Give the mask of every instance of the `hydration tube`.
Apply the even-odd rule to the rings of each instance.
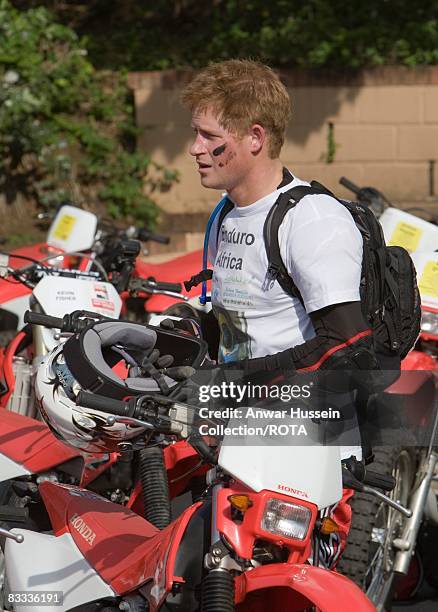
[[[208,251],[209,239],[212,225],[214,221],[218,214],[225,204],[227,200],[227,196],[224,196],[216,206],[211,214],[207,224],[204,241],[203,252],[203,257],[202,262],[203,270],[207,270],[208,260]],[[199,297],[199,301],[201,305],[205,305],[206,303],[211,301],[211,296],[207,296],[207,281],[204,280],[202,283],[202,287],[201,296]]]

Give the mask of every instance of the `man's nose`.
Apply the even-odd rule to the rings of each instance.
[[[206,148],[202,140],[199,135],[197,135],[191,146],[189,150],[189,152],[192,156],[196,156],[206,152]]]

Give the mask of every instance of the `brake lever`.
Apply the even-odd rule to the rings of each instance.
[[[188,301],[189,297],[184,295],[180,293],[164,290],[152,290],[151,292],[152,294],[156,294],[165,295],[169,297],[173,297],[184,301]]]
[[[373,495],[384,502],[388,505],[402,514],[409,519],[412,515],[412,510],[406,508],[402,505],[376,489],[373,488],[366,485],[363,485],[362,491],[369,494]]]
[[[145,413],[145,418],[140,419],[135,417],[124,416],[108,415],[106,419],[106,424],[111,427],[117,423],[128,425],[137,425],[154,432],[167,435],[179,435],[184,438],[188,436],[183,436],[184,428],[183,423],[174,423],[171,418],[163,415],[149,415]],[[153,419],[147,420],[147,417],[153,417]]]
[[[188,296],[184,295],[180,292],[165,289],[161,289],[155,286],[157,283],[154,281],[146,279],[139,279],[135,278],[130,280],[128,290],[133,293],[138,293],[143,292],[152,295],[159,294],[178,299],[185,301],[189,300]]]
[[[374,496],[381,500],[391,507],[399,512],[408,518],[412,516],[412,511],[397,502],[378,490],[364,484],[358,480],[345,465],[342,470],[342,483],[344,488],[350,488],[356,491],[366,493]]]
[[[117,423],[126,424],[136,424],[142,426],[146,426],[147,429],[154,430],[154,424],[146,422],[148,421],[138,419],[134,417],[121,416],[111,415],[107,415],[106,420],[106,425],[111,427]]]
[[[66,332],[77,333],[82,331],[86,327],[91,324],[96,323],[107,321],[114,321],[115,319],[107,317],[98,313],[93,312],[84,310],[76,310],[69,315],[65,315],[63,319],[67,319],[65,325],[65,330],[63,326],[62,332]]]

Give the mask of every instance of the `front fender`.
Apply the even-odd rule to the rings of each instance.
[[[303,564],[287,564],[283,563],[261,566],[238,576],[235,580],[235,603],[239,612],[247,610],[258,610],[257,604],[261,605],[260,610],[270,609],[276,611],[281,609],[290,612],[313,606],[322,612],[373,612],[377,610],[363,592],[349,579],[335,572],[321,568]],[[263,594],[259,591],[265,591],[266,607],[264,607]],[[275,595],[275,590],[279,592],[278,603]]]

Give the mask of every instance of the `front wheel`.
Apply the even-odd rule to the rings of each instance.
[[[393,565],[396,552],[393,546],[394,540],[401,535],[406,520],[404,516],[373,496],[363,493],[356,493],[351,501],[352,511],[352,521],[346,547],[337,569],[360,586],[374,605],[380,610],[390,610],[394,577]],[[407,505],[415,473],[415,458],[413,448],[393,445],[375,448],[375,459],[371,466],[372,470],[384,474],[392,474],[396,480],[396,486],[389,496],[404,506]]]

